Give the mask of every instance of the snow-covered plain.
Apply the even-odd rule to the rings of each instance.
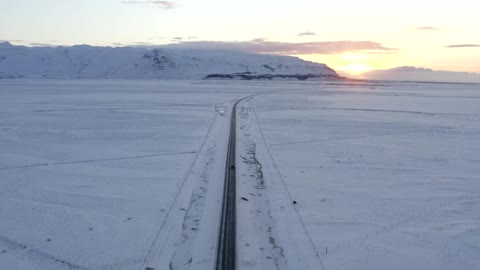
[[[231,106],[229,101],[253,91],[235,86],[226,88],[219,84],[204,85],[200,83],[105,81],[30,81],[8,80],[0,83],[0,269],[142,269],[151,265],[160,266],[155,269],[167,269],[170,262],[194,257],[195,269],[212,269],[214,259],[221,187],[226,152],[227,130],[229,122],[228,113],[223,116],[215,112],[215,105]],[[191,238],[198,238],[202,246],[196,250],[204,253],[193,256],[180,254],[184,245],[190,245]],[[198,228],[207,227],[206,234],[190,235]],[[201,205],[207,205],[210,212],[195,211],[195,207],[202,209]],[[209,197],[204,194],[208,188]]]
[[[297,201],[295,208],[305,226],[305,232],[311,238],[323,264],[318,264],[316,269],[480,269],[480,85],[426,84],[397,83],[397,84],[362,86],[341,85],[300,87],[292,91],[260,96],[250,105],[255,109],[260,126],[279,172],[292,199]],[[261,134],[256,134],[256,141],[262,140]],[[270,179],[280,178],[274,172]],[[261,162],[271,162],[268,156]],[[267,190],[269,178],[265,175]]]
[[[454,84],[294,82],[134,81],[2,80],[0,88],[0,269],[147,269],[213,269],[217,235],[230,111],[233,100],[256,94],[239,104],[237,133],[238,223],[238,265],[243,269],[480,269],[480,84]]]

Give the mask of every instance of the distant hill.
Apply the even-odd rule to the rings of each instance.
[[[83,45],[68,47],[35,47],[15,46],[9,43],[0,43],[0,79],[31,78],[46,78],[119,79],[242,79],[246,80],[257,79],[297,79],[301,80],[312,79],[344,79],[326,65],[302,60],[297,57],[256,54],[232,51],[195,50],[191,49],[179,49],[164,47],[154,49],[125,47],[114,48],[110,47],[98,47]]]
[[[416,67],[405,66],[384,70],[376,70],[364,73],[360,76],[365,79],[378,80],[412,81],[447,82],[470,83],[480,83],[480,74],[478,73],[459,72],[445,71],[437,71],[430,69]]]

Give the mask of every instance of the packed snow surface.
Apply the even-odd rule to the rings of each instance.
[[[208,81],[2,80],[0,85],[0,268],[16,270],[107,269],[213,269],[217,237],[231,106],[235,99],[249,97],[239,104],[237,120],[238,242],[238,269],[480,269],[480,84],[458,84],[282,82],[275,83]]]

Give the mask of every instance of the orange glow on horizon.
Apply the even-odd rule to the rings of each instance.
[[[339,71],[343,71],[349,73],[349,74],[358,75],[365,72],[369,71],[374,69],[369,65],[368,57],[366,55],[358,53],[348,53],[341,55],[341,62],[340,64],[335,66],[335,69]]]
[[[342,73],[346,73],[354,75],[360,75],[366,72],[379,69],[386,69],[395,67],[399,64],[393,64],[398,62],[399,55],[383,55],[367,54],[356,52],[349,52],[349,53],[326,55],[298,55],[303,59],[326,64],[333,69]]]
[[[336,68],[336,69],[340,71],[344,71],[353,74],[360,74],[371,70],[373,69],[369,66],[365,64],[361,63],[353,63],[347,66],[340,66]]]

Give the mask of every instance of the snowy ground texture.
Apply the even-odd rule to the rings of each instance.
[[[238,184],[238,265],[243,269],[480,269],[480,85],[395,83],[372,84],[265,82],[199,82],[24,80],[0,82],[0,269],[24,270],[71,269],[213,269],[228,135],[229,113],[234,99],[257,94],[241,103],[238,112],[237,176]],[[216,111],[215,106],[224,106],[225,113]]]
[[[323,269],[480,269],[480,85],[401,84],[365,87],[347,86],[322,86],[302,87],[292,91],[258,97],[252,102],[262,130],[280,175],[272,175],[283,179],[293,199],[298,201],[296,208],[323,262]]]

